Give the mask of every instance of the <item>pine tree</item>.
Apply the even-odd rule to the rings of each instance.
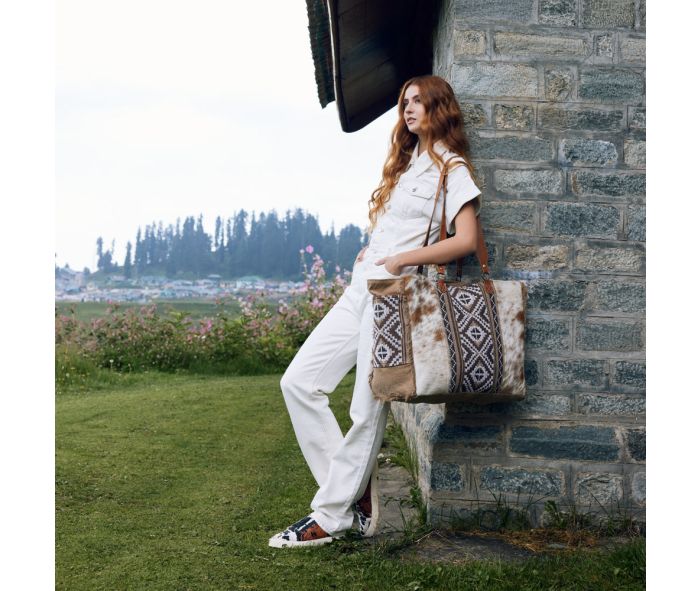
[[[132,272],[132,262],[131,258],[132,250],[132,245],[130,241],[128,241],[126,247],[126,254],[123,269],[124,275],[127,279],[131,278]]]
[[[103,241],[102,236],[98,237],[96,242],[97,250],[97,269],[102,271],[103,259]]]
[[[359,227],[350,224],[342,228],[339,235],[338,244],[338,263],[341,269],[352,270],[355,259],[361,248],[362,233]]]
[[[134,265],[136,269],[137,275],[142,275],[146,268],[146,261],[144,244],[142,238],[142,232],[140,226],[137,231],[134,252]]]
[[[232,223],[231,233],[231,237],[227,245],[229,256],[229,272],[232,277],[240,277],[247,274],[249,267],[248,263],[249,235],[247,229],[248,213],[241,209],[235,216]]]

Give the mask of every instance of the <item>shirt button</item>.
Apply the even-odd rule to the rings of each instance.
[[[417,188],[418,187],[413,187],[412,190],[412,192],[415,192]]]

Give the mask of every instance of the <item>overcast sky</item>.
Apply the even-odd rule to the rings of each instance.
[[[307,5],[302,0],[247,3],[224,0],[56,0],[56,263],[78,269],[96,267],[95,240],[101,235],[108,246],[114,238],[116,259],[121,265],[127,240],[133,241],[138,227],[157,221],[175,224],[176,218],[203,213],[206,229],[212,232],[216,215],[228,217],[241,208],[256,212],[300,207],[318,217],[323,231],[353,222],[363,229],[367,223],[367,201],[378,184],[396,114],[395,108],[362,130],[349,135],[341,130],[335,101],[322,110],[318,100],[308,33]]]

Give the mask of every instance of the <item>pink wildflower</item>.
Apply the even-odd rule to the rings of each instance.
[[[307,245],[305,249],[307,253],[311,254],[312,253],[314,252],[314,249],[312,245],[310,244],[308,245]]]

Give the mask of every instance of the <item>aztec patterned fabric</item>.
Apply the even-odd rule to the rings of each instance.
[[[387,367],[405,364],[407,358],[403,328],[406,324],[401,303],[401,295],[388,295],[382,298],[375,298],[373,302],[374,317],[373,340],[373,365],[379,367]]]
[[[487,294],[481,284],[476,283],[469,285],[448,285],[448,293],[439,294],[440,305],[447,336],[450,355],[450,392],[491,392],[499,385],[500,368],[502,364],[502,349],[495,301],[492,294]]]
[[[409,402],[444,402],[454,400],[485,402],[520,400],[525,398],[524,357],[526,291],[523,282],[493,280],[490,294],[483,281],[469,282],[447,281],[444,294],[439,291],[435,282],[422,275],[417,274],[391,279],[368,280],[368,289],[372,293],[375,318],[370,384],[375,397],[382,400],[397,400]]]

